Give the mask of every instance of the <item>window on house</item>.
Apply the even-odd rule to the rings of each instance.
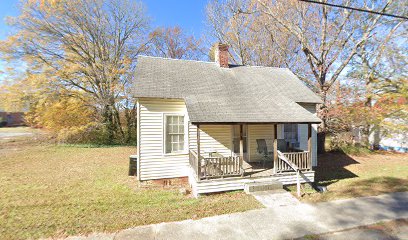
[[[284,137],[285,141],[296,146],[296,145],[298,142],[298,124],[284,124]]]
[[[165,149],[165,153],[174,153],[184,151],[184,141],[185,137],[184,128],[185,127],[184,122],[184,116],[172,115],[167,115],[165,121],[166,121],[165,128],[165,142],[166,140]]]

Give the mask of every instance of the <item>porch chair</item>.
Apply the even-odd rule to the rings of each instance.
[[[268,151],[267,144],[265,139],[256,139],[257,145],[257,151],[259,154],[263,154],[263,167],[265,167],[265,162],[268,161],[273,161],[273,151]],[[277,149],[283,152],[287,152],[288,148],[287,143],[284,139],[277,139]]]
[[[269,161],[273,152],[269,152],[267,146],[266,140],[264,139],[256,139],[257,145],[257,151],[258,153],[263,155],[262,162],[263,160],[263,167],[265,167],[265,164],[267,160]]]

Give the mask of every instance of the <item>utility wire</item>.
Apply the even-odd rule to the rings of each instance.
[[[408,17],[404,16],[397,15],[381,12],[374,11],[366,9],[352,7],[341,5],[330,3],[323,2],[312,0],[297,0],[299,1],[318,4],[334,7],[335,7],[352,10],[368,13],[381,15],[391,17],[398,18],[406,20],[408,20]]]

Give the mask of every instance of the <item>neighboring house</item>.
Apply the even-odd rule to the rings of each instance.
[[[301,182],[313,182],[315,174],[311,166],[317,166],[316,141],[316,129],[320,120],[316,115],[316,105],[322,101],[288,69],[282,68],[228,65],[228,46],[219,44],[215,54],[216,62],[191,61],[142,56],[138,58],[133,94],[137,97],[138,180],[146,180],[181,177],[188,176],[194,195],[204,193],[243,189],[245,185],[252,182],[273,180],[288,184],[296,183],[296,173],[284,160],[290,161],[302,170]]]
[[[20,126],[25,124],[24,117],[24,112],[10,112],[0,111],[0,126],[4,126],[2,125],[9,127],[16,126]]]
[[[385,126],[390,125],[394,127],[390,128],[382,127],[373,128],[369,136],[369,143],[371,148],[378,150],[378,149],[387,151],[408,152],[408,134],[405,130],[408,125],[408,120],[404,119],[400,119],[386,118],[383,122]],[[354,127],[352,130],[353,140],[358,143],[364,141],[364,134],[363,127]]]

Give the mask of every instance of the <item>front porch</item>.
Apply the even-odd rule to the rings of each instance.
[[[307,150],[302,150],[297,148],[286,146],[290,144],[281,143],[283,139],[278,139],[277,128],[278,124],[268,124],[273,126],[272,142],[273,146],[272,151],[268,151],[265,143],[261,144],[266,139],[256,139],[258,152],[263,156],[256,161],[248,161],[248,154],[244,154],[244,137],[245,133],[243,124],[239,124],[239,154],[233,151],[228,155],[222,154],[213,150],[203,150],[203,145],[201,139],[201,129],[199,124],[196,124],[196,131],[193,136],[189,133],[190,139],[193,137],[196,144],[189,148],[189,157],[190,171],[189,176],[193,191],[197,194],[210,192],[214,192],[243,189],[245,184],[257,181],[277,180],[285,184],[293,184],[303,182],[314,182],[314,173],[312,170],[312,128],[311,123],[307,123]],[[204,145],[209,141],[205,140]]]
[[[307,150],[303,150],[293,147],[288,147],[289,143],[282,143],[282,139],[278,139],[278,132],[277,128],[278,124],[272,124],[273,128],[273,147],[272,151],[268,150],[265,139],[255,139],[258,145],[257,150],[263,157],[257,161],[246,161],[244,151],[244,136],[245,134],[243,124],[239,124],[239,153],[235,153],[232,148],[228,157],[214,150],[209,151],[202,149],[201,134],[200,124],[196,124],[196,136],[189,135],[190,141],[194,138],[195,146],[189,147],[189,162],[195,176],[198,181],[220,178],[235,177],[250,177],[271,176],[275,174],[287,172],[295,172],[292,166],[296,166],[299,171],[312,171],[312,128],[310,123],[307,124]],[[289,163],[282,158],[286,158],[290,163]]]

